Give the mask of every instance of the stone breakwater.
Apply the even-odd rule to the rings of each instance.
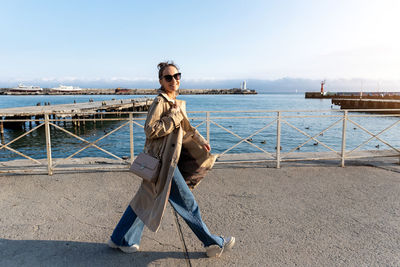
[[[94,88],[82,89],[78,91],[66,91],[62,92],[58,91],[53,91],[45,87],[42,92],[30,92],[14,91],[9,88],[0,88],[0,94],[7,95],[113,95],[117,94],[124,95],[154,95],[158,94],[158,89],[140,89],[118,88],[112,88],[104,89]],[[223,94],[257,94],[256,90],[245,90],[238,88],[234,88],[230,89],[180,89],[179,92],[182,95],[193,95],[216,94],[214,95]]]

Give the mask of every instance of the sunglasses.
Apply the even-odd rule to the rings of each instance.
[[[181,73],[177,73],[173,75],[164,75],[163,77],[167,82],[171,82],[173,77],[175,80],[180,80],[181,78]]]

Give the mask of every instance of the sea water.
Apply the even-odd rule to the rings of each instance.
[[[267,151],[272,153],[276,152],[278,121],[277,123],[278,110],[281,116],[280,124],[282,152],[296,151],[305,152],[340,151],[342,145],[343,113],[338,111],[338,106],[332,106],[330,99],[305,99],[303,94],[258,94],[256,95],[183,95],[178,97],[187,102],[187,109],[192,125],[197,126],[199,131],[206,137],[206,114],[197,112],[204,111],[210,111],[210,141],[213,153],[221,153],[229,149],[228,153],[243,153]],[[370,135],[367,131],[376,135],[386,142],[399,149],[400,145],[399,117],[392,116],[376,117],[367,113],[355,113],[354,115],[363,117],[350,117],[351,121],[347,121],[346,128],[346,150],[350,151],[360,146],[358,150],[375,149],[390,149],[390,147]],[[32,96],[15,96],[1,95],[0,100],[0,108],[32,106],[48,103],[52,105],[104,100],[149,97],[153,96],[121,95],[84,95],[50,96],[46,95]],[[90,142],[95,141],[124,123],[126,121],[98,121],[94,124],[90,121],[78,128],[69,123],[59,125]],[[46,153],[44,126],[8,146],[33,158],[46,158]],[[53,157],[67,157],[87,144],[58,129],[51,127],[51,144]],[[129,135],[129,127],[126,126],[96,143],[100,147],[120,157],[129,156],[130,152]],[[134,142],[135,154],[139,153],[143,148],[145,138],[143,130],[140,126],[134,125]],[[105,153],[91,146],[74,157],[111,157]],[[25,132],[21,130],[12,130],[6,128],[2,142],[7,143]],[[15,153],[3,148],[0,152],[0,161],[23,158]],[[383,130],[391,126],[389,131],[379,134]],[[142,126],[144,121],[138,121]],[[364,129],[355,124],[360,124]],[[362,144],[370,139],[368,143]]]

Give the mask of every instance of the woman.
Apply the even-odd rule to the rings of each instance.
[[[193,186],[204,177],[206,171],[210,169],[214,163],[215,157],[210,154],[210,146],[195,128],[190,124],[186,114],[186,102],[176,99],[180,83],[181,73],[179,73],[178,68],[173,62],[161,62],[158,66],[159,73],[160,93],[154,100],[149,110],[144,128],[146,136],[144,151],[152,156],[160,158],[162,163],[159,177],[154,183],[143,180],[139,189],[114,230],[108,244],[111,248],[118,248],[122,251],[128,253],[138,251],[144,224],[152,231],[158,231],[165,208],[168,200],[176,211],[185,221],[206,248],[206,253],[208,257],[220,256],[224,250],[230,250],[236,241],[234,237],[225,238],[211,234],[202,219],[196,202],[188,184]]]

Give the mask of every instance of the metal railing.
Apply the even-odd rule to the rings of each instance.
[[[400,124],[400,109],[374,110],[366,110],[258,110],[232,111],[197,111],[189,113],[195,127],[205,126],[205,135],[208,142],[220,142],[214,138],[211,131],[213,127],[238,139],[238,140],[226,148],[219,154],[217,163],[256,162],[275,162],[277,168],[281,167],[281,162],[288,161],[329,160],[338,160],[343,168],[346,160],[372,157],[367,153],[358,153],[359,149],[373,140],[378,141],[390,148],[382,153],[374,154],[375,157],[400,157],[400,148],[383,139],[382,135]],[[0,145],[0,151],[7,150],[25,158],[43,168],[47,168],[47,174],[52,175],[56,170],[66,170],[58,167],[63,161],[67,161],[88,148],[96,148],[122,163],[123,169],[127,169],[128,163],[133,161],[135,144],[134,139],[134,125],[143,128],[144,116],[145,112],[108,112],[102,114],[101,118],[90,117],[99,113],[74,114],[74,118],[68,114],[44,114],[44,119],[30,119],[26,120],[4,119],[0,121],[1,125],[5,123],[37,122],[37,126],[8,142],[3,141]],[[58,122],[86,123],[90,121],[122,121],[121,125],[93,141],[89,141],[57,125]],[[9,146],[10,145],[43,126],[45,127],[46,149],[46,162],[35,159]],[[51,136],[51,127],[61,131],[83,142],[84,146],[65,158],[57,158],[57,162],[53,162]],[[130,150],[129,157],[120,157],[98,145],[98,142],[125,127],[129,127],[129,138]],[[331,120],[328,125],[318,132],[312,134],[308,131],[303,130],[289,120],[294,119],[306,119],[309,123],[312,118]],[[225,125],[223,122],[258,120],[268,120],[268,122],[258,123],[257,128],[244,136]],[[283,125],[293,131],[307,138],[284,153],[281,151],[282,141],[282,135],[286,130],[282,130]],[[375,133],[365,127],[355,120],[357,118],[388,117],[392,118],[389,125]],[[365,133],[371,136],[352,150],[346,150],[346,146],[348,137],[347,130],[349,124]],[[275,141],[275,149],[270,151],[252,142],[252,138],[266,130],[276,133],[272,137]],[[258,151],[256,159],[246,157],[247,154],[241,154],[241,159],[230,158],[229,152],[237,148],[240,144],[246,144]],[[341,127],[340,132],[337,131],[337,139],[340,143],[340,149],[335,148],[320,139],[324,133],[337,126]],[[328,150],[328,153],[301,153],[297,151],[312,141]],[[69,170],[87,170],[92,169],[87,167],[68,167]],[[19,168],[15,170],[0,170],[8,173],[25,171]],[[392,114],[383,114],[359,113],[362,112],[387,112]],[[111,115],[118,117],[106,118]],[[400,131],[395,134],[399,136]],[[76,115],[82,116],[77,118]]]

